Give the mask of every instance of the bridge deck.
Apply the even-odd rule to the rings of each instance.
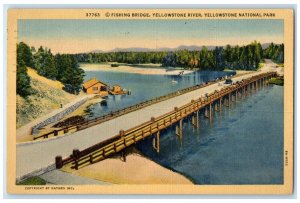
[[[160,102],[124,115],[92,127],[67,135],[52,139],[48,139],[30,143],[18,144],[16,148],[17,164],[17,178],[19,178],[34,171],[45,168],[53,164],[55,156],[60,155],[63,157],[69,156],[72,152],[73,149],[77,149],[82,150],[102,141],[104,141],[118,134],[120,130],[126,130],[134,127],[151,119],[151,117],[156,117],[174,110],[174,107],[179,107],[185,105],[193,99],[197,100],[202,94],[203,96],[207,93],[211,93],[224,87],[217,84],[213,84],[197,90]],[[233,79],[233,82],[241,81],[242,79],[246,79],[259,74],[263,73],[263,71],[240,76]]]

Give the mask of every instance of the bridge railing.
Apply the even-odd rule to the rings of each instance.
[[[193,100],[189,103],[173,110],[173,111],[152,119],[133,128],[123,131],[108,140],[104,141],[85,149],[81,151],[78,150],[69,157],[63,160],[61,165],[73,164],[73,168],[77,169],[86,165],[92,163],[102,160],[109,156],[114,154],[135,143],[161,130],[166,128],[191,114],[200,109],[225,96],[259,79],[272,75],[277,74],[273,72],[269,72],[243,80],[243,81],[221,89],[220,91],[216,91],[210,94],[205,97],[201,97],[195,101]]]
[[[110,113],[99,117],[78,123],[76,125],[72,125],[64,127],[60,129],[54,130],[50,132],[41,135],[35,136],[34,135],[33,140],[42,139],[46,139],[50,137],[53,137],[63,135],[67,133],[71,133],[88,128],[89,127],[102,123],[120,116],[145,107],[180,95],[205,87],[209,85],[217,83],[225,80],[223,77],[222,79],[211,81],[182,89],[165,95],[136,104]]]

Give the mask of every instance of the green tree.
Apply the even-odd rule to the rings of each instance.
[[[56,66],[55,59],[50,49],[45,49],[42,47],[41,46],[38,50],[38,52],[34,55],[35,59],[36,67],[38,74],[53,80],[56,80],[58,73],[57,67]]]
[[[35,68],[33,57],[31,50],[31,49],[28,45],[23,42],[20,42],[17,46],[17,54],[21,61],[22,59],[25,64],[25,66],[33,68]]]
[[[79,69],[79,65],[75,57],[70,55],[62,55],[61,58],[61,63],[58,69],[59,69],[60,74],[61,72],[60,80],[64,85],[64,90],[69,92],[73,94],[78,94],[80,91],[82,87],[83,86],[81,86],[84,80],[84,72],[80,67]]]
[[[16,91],[20,96],[25,97],[29,96],[32,92],[30,84],[30,78],[27,73],[27,68],[25,63],[21,57],[22,56],[17,55],[17,69],[16,80],[17,84],[16,85]]]

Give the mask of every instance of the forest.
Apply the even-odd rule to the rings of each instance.
[[[169,52],[165,51],[151,52],[121,52],[99,53],[83,53],[74,55],[79,63],[97,63],[114,62],[132,64],[145,64],[149,63],[160,64],[164,67],[174,67],[191,68],[201,70],[223,70],[226,68],[236,70],[257,70],[259,67],[259,63],[262,62],[263,58],[269,58],[278,63],[283,63],[284,57],[284,44],[277,45],[272,43],[264,50],[259,42],[254,41],[251,44],[243,46],[232,46],[228,45],[224,47],[216,47],[213,49],[209,49],[204,46],[201,50],[194,51],[184,50],[180,50]]]
[[[264,49],[259,42],[254,41],[251,44],[243,46],[234,46],[228,45],[224,47],[216,47],[210,50],[204,46],[201,50],[190,51],[186,50],[147,52],[121,52],[99,53],[62,54],[53,54],[50,49],[40,46],[37,51],[34,47],[30,47],[23,42],[17,43],[17,94],[23,97],[26,97],[33,93],[30,86],[30,78],[27,73],[27,66],[35,69],[40,75],[53,80],[61,81],[64,85],[64,90],[73,94],[77,94],[81,91],[81,86],[84,80],[84,71],[79,67],[79,63],[97,63],[114,62],[130,64],[145,64],[149,63],[160,64],[164,67],[179,67],[200,70],[222,70],[226,69],[239,70],[257,70],[264,58],[268,58],[278,63],[284,63],[284,44],[276,44],[272,43]]]
[[[47,78],[54,80],[58,80],[64,84],[64,90],[70,93],[74,94],[78,94],[81,90],[81,86],[84,80],[84,71],[80,68],[77,60],[74,55],[66,54],[57,54],[53,55],[50,49],[44,48],[42,46],[37,50],[33,47],[29,47],[26,43],[20,42],[17,46],[17,94],[23,97],[27,97],[33,93],[30,87],[30,78],[27,73],[27,67],[30,67],[36,70],[38,74]]]

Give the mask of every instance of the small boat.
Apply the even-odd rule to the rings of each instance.
[[[176,80],[172,80],[172,83],[177,84],[178,82]]]

